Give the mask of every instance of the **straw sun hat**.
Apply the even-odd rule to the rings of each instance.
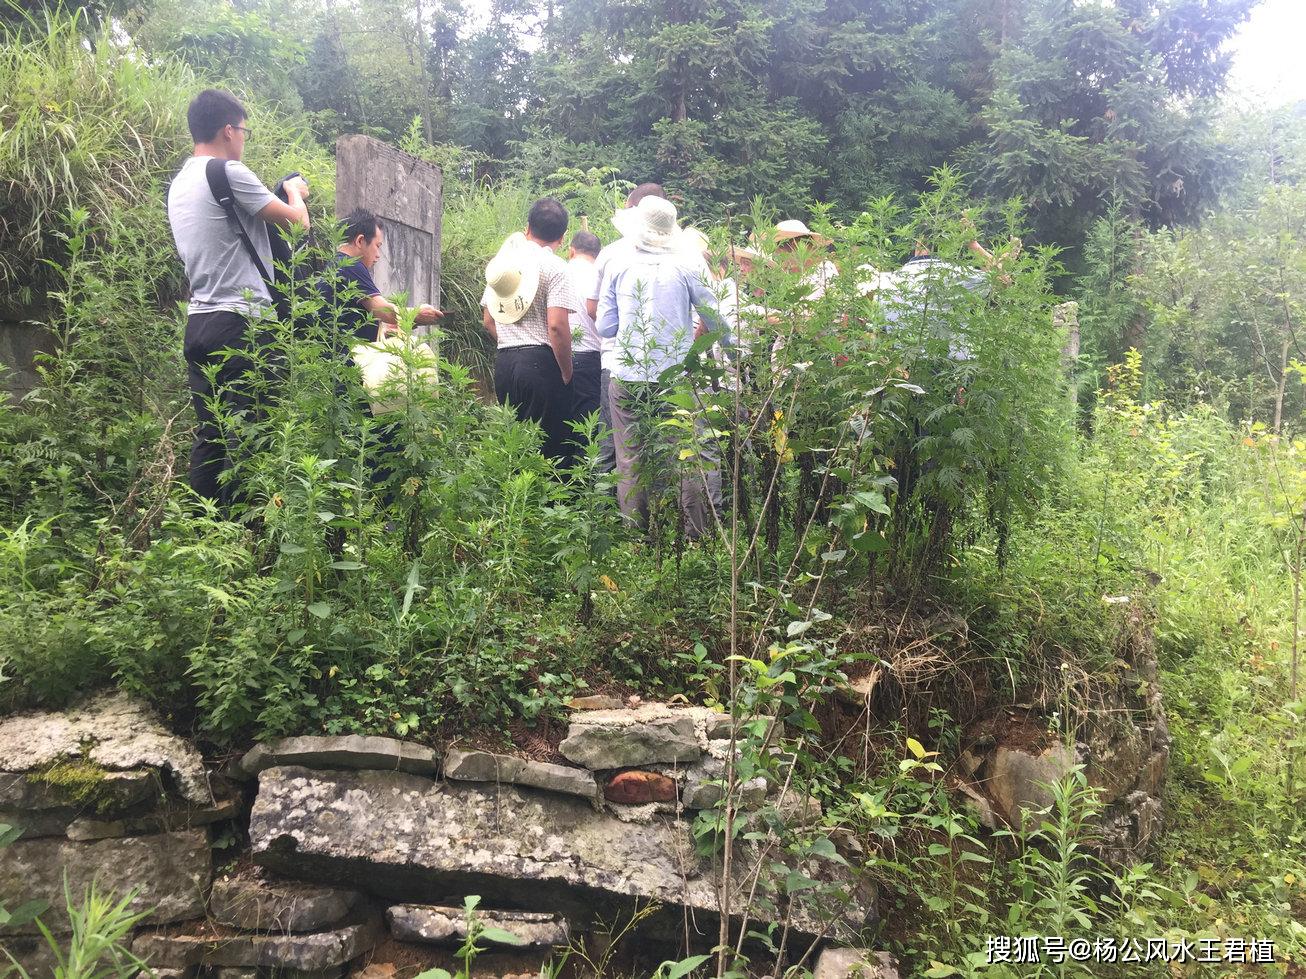
[[[824,246],[831,243],[830,239],[814,232],[801,220],[790,219],[781,221],[775,226],[774,241],[777,245],[785,241],[798,238],[809,238],[815,246]]]
[[[481,301],[496,323],[511,324],[522,318],[530,306],[538,290],[540,274],[539,263],[534,248],[520,231],[507,238],[496,255],[486,267],[485,275],[487,285]]]
[[[664,254],[679,250],[681,246],[679,240],[681,232],[677,225],[677,212],[674,204],[662,197],[644,197],[635,207],[617,211],[613,217],[613,224],[624,237],[630,238],[638,249],[648,252]]]

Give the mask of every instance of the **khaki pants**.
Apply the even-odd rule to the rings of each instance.
[[[700,446],[698,457],[680,462],[676,457],[675,439],[665,429],[659,430],[657,422],[669,412],[662,400],[660,386],[654,383],[624,382],[614,377],[610,380],[609,405],[613,429],[618,479],[618,502],[623,515],[642,529],[648,530],[650,515],[650,496],[659,497],[666,493],[678,467],[684,467],[679,482],[679,504],[684,514],[687,538],[697,539],[715,531],[714,511],[719,511],[721,500],[720,452],[711,440]]]

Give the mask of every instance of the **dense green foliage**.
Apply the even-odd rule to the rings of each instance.
[[[207,744],[228,748],[274,733],[363,731],[441,742],[450,736],[549,741],[572,694],[595,688],[716,704],[748,720],[779,714],[796,766],[785,777],[765,723],[745,727],[736,778],[789,777],[862,847],[858,871],[879,882],[888,930],[868,939],[895,949],[913,975],[1005,974],[979,961],[989,934],[1273,938],[1281,959],[1306,955],[1299,602],[1306,538],[1299,322],[1304,285],[1301,125],[1291,114],[1215,121],[1219,43],[1246,13],[1248,2],[750,4],[558,1],[539,16],[502,1],[480,26],[453,4],[210,4],[163,0],[115,10],[127,35],[64,17],[21,21],[0,50],[1,276],[28,281],[54,342],[27,397],[0,402],[0,709],[62,704],[103,683],[137,692]],[[250,99],[256,171],[304,170],[322,228],[334,177],[324,138],[362,128],[445,168],[444,325],[437,387],[424,382],[418,353],[391,393],[399,410],[374,418],[320,301],[298,296],[297,330],[281,328],[266,353],[278,393],[260,416],[223,419],[248,447],[237,470],[247,496],[229,516],[197,502],[184,487],[191,418],[181,382],[179,276],[163,227],[162,186],[186,153],[181,109],[201,79],[221,81]],[[781,255],[748,278],[739,390],[703,342],[664,382],[671,468],[700,472],[705,422],[724,450],[728,505],[709,540],[690,545],[667,506],[646,538],[621,524],[590,438],[576,472],[560,475],[536,451],[540,434],[477,394],[488,348],[476,319],[482,265],[542,189],[555,193],[602,235],[632,180],[663,177],[710,235],[715,255],[799,208],[829,237],[840,274],[819,298]],[[991,839],[951,790],[964,697],[973,682],[1047,708],[1048,737],[1072,737],[1097,685],[1118,682],[1117,657],[1143,633],[1156,643],[1175,748],[1158,861],[1122,872],[1089,855],[1096,801],[1081,772],[1062,783],[1042,823]],[[903,701],[850,732],[826,729],[835,688],[872,662],[892,674]],[[915,303],[861,288],[920,243],[966,272],[933,275]],[[1079,415],[1065,383],[1053,285],[1076,296],[1083,335]],[[814,837],[768,816],[767,831],[789,856],[839,860]],[[696,819],[697,844],[715,854],[740,827],[723,808]],[[997,260],[986,268],[966,250],[975,227]],[[1082,274],[1066,275],[1055,247],[1082,251]]]
[[[543,10],[516,0],[497,0],[479,12],[454,0],[314,0],[201,3],[196,0],[152,0],[132,6],[123,18],[151,51],[177,55],[203,74],[239,81],[238,88],[286,107],[307,109],[320,137],[360,130],[398,141],[416,119],[427,142],[459,145],[479,156],[486,170],[538,180],[562,167],[616,166],[626,179],[664,181],[693,211],[718,215],[761,195],[780,210],[798,214],[819,199],[850,216],[881,195],[919,193],[930,170],[951,163],[973,172],[994,199],[1024,198],[1040,240],[1076,247],[1110,195],[1126,199],[1131,213],[1154,224],[1194,220],[1233,171],[1230,144],[1215,134],[1215,104],[1228,64],[1222,48],[1257,0],[1141,0],[1077,3],[1066,0],[963,0],[782,3],[664,0],[552,0]]]

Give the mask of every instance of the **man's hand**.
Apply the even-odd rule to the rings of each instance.
[[[309,186],[302,176],[296,176],[285,184],[288,196],[294,190],[303,199],[307,199],[311,196]]]
[[[416,322],[420,324],[430,324],[435,323],[444,318],[444,312],[429,304],[423,304],[417,309]]]

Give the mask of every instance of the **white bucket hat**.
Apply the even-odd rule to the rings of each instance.
[[[777,223],[774,234],[774,242],[777,244],[790,239],[806,237],[811,239],[813,244],[823,246],[831,243],[831,239],[813,232],[802,220],[790,219]]]
[[[668,253],[679,250],[678,239],[681,233],[677,225],[677,212],[674,204],[663,198],[650,196],[642,199],[635,207],[617,211],[613,217],[613,224],[625,237],[630,238],[639,250],[655,253]]]
[[[507,238],[485,269],[486,288],[481,301],[496,323],[511,324],[522,318],[534,300],[539,284],[540,273],[538,260],[534,248],[520,231]]]

